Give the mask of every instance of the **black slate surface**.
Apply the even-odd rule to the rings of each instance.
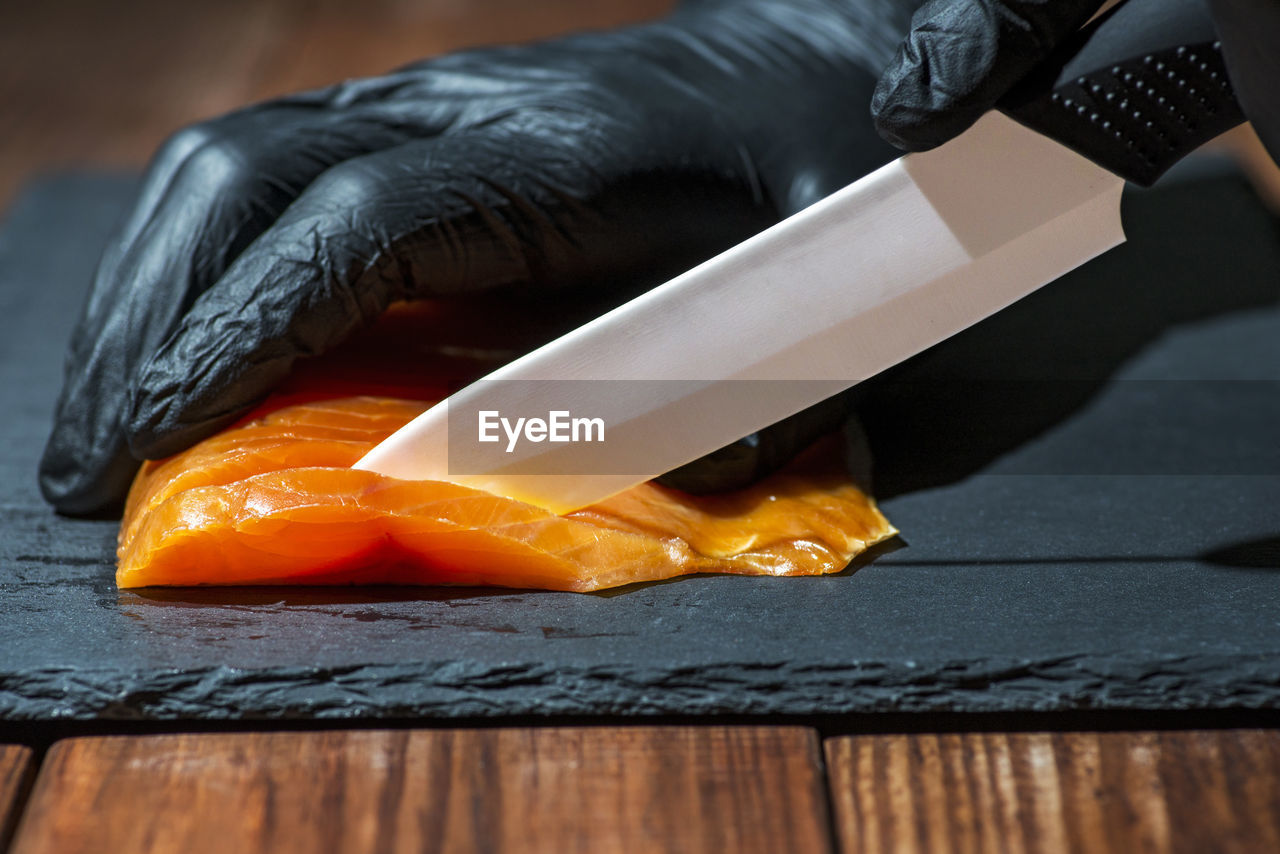
[[[57,388],[63,347],[98,251],[133,186],[128,176],[70,175],[39,180],[9,211],[0,230],[0,613],[0,720],[442,717],[507,716],[1277,708],[1280,692],[1280,233],[1238,177],[1209,170],[1126,200],[1131,243],[992,320],[909,363],[866,392],[865,421],[877,458],[877,489],[904,538],[841,575],[814,579],[691,578],[603,595],[452,589],[280,589],[116,591],[112,578],[115,523],[59,519],[40,501],[32,475]]]

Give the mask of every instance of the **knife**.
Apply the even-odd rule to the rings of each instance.
[[[1147,186],[1189,151],[1243,121],[1204,0],[1128,0],[1095,19],[964,134],[931,151],[906,155],[714,258],[469,385],[432,408],[375,447],[354,466],[399,478],[453,481],[564,513],[584,507],[720,448],[854,385],[968,327],[1123,241],[1119,206],[1124,180]]]

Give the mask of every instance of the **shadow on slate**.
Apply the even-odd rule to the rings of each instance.
[[[58,386],[63,350],[99,250],[133,192],[131,176],[64,175],[34,183],[0,223],[0,403],[5,409],[0,471],[0,726],[49,721],[350,720],[619,717],[775,714],[1109,712],[1141,720],[1154,711],[1280,709],[1280,596],[1273,573],[1280,558],[1280,239],[1277,228],[1238,174],[1203,160],[1157,188],[1125,198],[1129,244],[859,390],[885,511],[905,533],[836,576],[808,579],[697,577],[598,595],[456,589],[174,589],[117,592],[113,584],[115,522],[60,519],[40,502],[33,474]]]
[[[1252,541],[1233,544],[1211,550],[1201,556],[1205,562],[1221,566],[1265,570],[1280,570],[1280,535]]]
[[[1162,389],[1173,398],[1226,392],[1213,368],[1222,359],[1231,364],[1232,353],[1201,352],[1203,373],[1187,376],[1161,375],[1115,380],[1125,364],[1177,327],[1240,311],[1276,305],[1280,298],[1280,225],[1260,212],[1251,188],[1225,160],[1196,159],[1154,190],[1128,189],[1122,202],[1127,243],[1000,313],[856,389],[858,409],[869,437],[875,463],[875,493],[880,499],[954,482],[985,469],[1007,453],[1080,412],[1110,383],[1115,392],[1136,396],[1155,394],[1169,379],[1181,379],[1189,385]],[[1188,473],[1206,464],[1182,454],[1163,460],[1132,456],[1124,442],[1099,446],[1083,460],[1077,450],[1042,470],[1045,474]],[[1268,459],[1238,458],[1235,473],[1280,473],[1275,455]],[[1227,473],[1219,460],[1208,464],[1208,473]],[[1269,396],[1275,387],[1261,386],[1252,391]],[[1258,377],[1275,380],[1279,370]],[[1280,348],[1269,356],[1280,360]]]

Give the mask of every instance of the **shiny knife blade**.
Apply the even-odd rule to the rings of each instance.
[[[760,234],[462,389],[395,433],[355,465],[400,478],[448,480],[539,505],[559,513],[581,508],[702,456],[855,384],[969,326],[1124,240],[1118,211],[1123,180],[1058,143],[993,112],[960,137],[937,149],[901,158]],[[551,428],[555,412],[569,441],[526,435],[530,419],[539,418]],[[513,441],[511,427],[526,419]]]
[[[440,403],[378,445],[355,466],[400,478],[449,480],[565,513],[583,507],[698,458],[857,383],[970,326],[1123,241],[1119,205],[1124,176],[1147,184],[1193,147],[1242,121],[1202,0],[1130,0],[1097,19],[1077,40],[1001,103],[1002,112],[989,112],[965,133],[933,151],[907,155],[688,272],[498,370]]]

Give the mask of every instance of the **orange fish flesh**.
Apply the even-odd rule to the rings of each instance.
[[[650,482],[562,517],[527,504],[445,482],[400,480],[349,468],[374,445],[429,406],[427,402],[388,397],[359,396],[292,404],[229,429],[172,458],[144,464],[131,490],[119,537],[117,583],[122,588],[168,585],[358,584],[477,585],[587,592],[701,572],[785,576],[840,572],[855,555],[897,532],[847,474],[836,437],[821,441],[782,470],[746,489],[722,495],[692,496]]]

